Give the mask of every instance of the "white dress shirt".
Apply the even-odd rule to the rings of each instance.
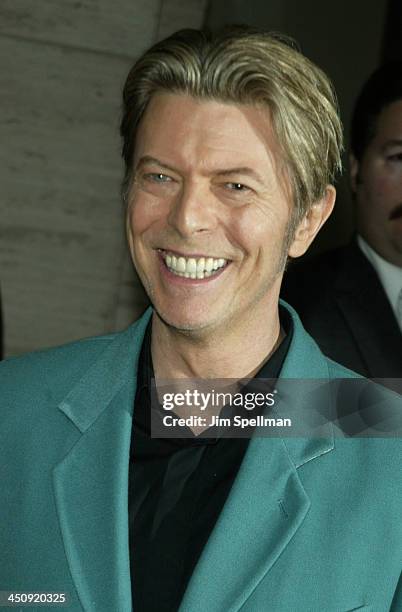
[[[360,248],[374,268],[377,274],[385,292],[390,302],[402,333],[402,313],[401,309],[402,301],[402,267],[397,266],[387,261],[383,258],[375,251],[369,245],[359,234],[356,239]]]

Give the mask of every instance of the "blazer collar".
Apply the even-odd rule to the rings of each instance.
[[[222,612],[238,612],[290,542],[302,524],[310,508],[310,501],[296,469],[307,462],[318,458],[334,449],[334,438],[332,424],[326,423],[319,438],[252,438],[236,479],[221,514],[196,567],[180,607],[180,612]],[[296,313],[290,306],[282,302],[292,316],[294,327],[293,338],[281,372],[281,379],[328,379],[329,375],[327,363],[316,344],[304,330]],[[300,409],[304,408],[301,400]]]
[[[280,300],[291,314],[294,326],[294,333],[290,347],[281,372],[281,380],[293,380],[293,393],[295,389],[295,381],[317,381],[319,385],[321,381],[327,381],[330,377],[328,367],[328,362],[313,339],[305,330],[295,310],[288,304]],[[296,468],[334,449],[334,431],[331,423],[324,423],[320,431],[320,437],[306,438],[288,437],[284,441],[292,461]],[[310,407],[303,402],[303,397],[299,398],[300,405],[296,406],[299,414],[304,410],[311,411]]]
[[[84,374],[81,380],[60,402],[59,409],[74,423],[81,433],[80,437],[69,453],[55,468],[53,474],[53,483],[56,506],[66,555],[70,570],[83,610],[105,612],[112,610],[131,611],[131,590],[128,536],[128,477],[132,416],[136,386],[136,375],[139,353],[146,326],[152,313],[150,308],[137,323],[107,343],[98,358]]]
[[[111,340],[79,382],[61,401],[59,408],[82,432],[75,445],[54,471],[54,492],[64,546],[72,577],[83,609],[89,612],[94,609],[104,612],[131,609],[131,590],[128,536],[128,475],[132,417],[131,413],[135,395],[135,380],[141,343],[152,311],[148,310],[137,323]],[[321,439],[303,439],[255,438],[251,441],[230,494],[193,574],[179,609],[184,612],[208,611],[238,611],[301,526],[310,506],[310,502],[299,477],[297,467],[330,451],[334,448],[332,430],[329,424]],[[284,304],[292,316],[294,327],[293,338],[280,375],[285,378],[329,378],[326,361],[313,341],[306,333],[293,309]],[[247,560],[236,573],[233,564],[242,558]]]
[[[77,427],[83,433],[93,424],[119,390],[131,381],[133,385],[133,394],[135,393],[136,377],[141,346],[147,325],[152,314],[152,310],[150,307],[137,322],[121,333],[116,334],[114,338],[101,353],[99,357],[60,403],[59,408]],[[128,408],[132,413],[133,405]]]

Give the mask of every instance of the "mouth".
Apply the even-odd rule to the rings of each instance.
[[[168,271],[175,276],[181,277],[194,280],[202,280],[220,274],[230,264],[230,260],[221,257],[217,257],[201,255],[186,256],[175,252],[158,249],[159,255]]]

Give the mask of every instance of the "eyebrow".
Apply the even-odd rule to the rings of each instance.
[[[383,150],[385,150],[390,147],[397,146],[402,146],[402,139],[391,139],[386,142],[383,147]]]
[[[153,164],[169,170],[173,172],[177,172],[178,171],[174,168],[151,156],[145,155],[140,158],[136,166],[135,170],[137,171],[138,169],[144,165],[149,164]]]
[[[243,167],[237,167],[225,169],[218,169],[213,172],[213,174],[224,176],[234,174],[242,174],[247,175],[253,178],[261,184],[264,184],[262,179],[258,173],[251,168],[245,166]]]
[[[214,175],[225,176],[235,174],[242,174],[247,175],[253,178],[262,185],[265,183],[259,174],[251,168],[246,166],[240,167],[226,168],[216,169],[210,173]],[[180,173],[177,169],[149,155],[145,155],[140,158],[136,166],[136,171],[144,165],[149,164],[154,164],[173,172]]]

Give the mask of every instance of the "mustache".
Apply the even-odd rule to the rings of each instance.
[[[392,210],[389,216],[389,219],[392,220],[402,217],[402,204],[400,204]]]

